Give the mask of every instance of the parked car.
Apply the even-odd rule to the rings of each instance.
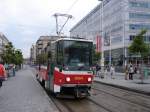
[[[1,63],[0,65],[0,88],[2,86],[2,82],[5,80],[6,80],[7,77],[6,73],[5,68]]]

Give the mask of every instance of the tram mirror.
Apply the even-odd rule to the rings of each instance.
[[[51,58],[51,52],[49,50],[48,54],[48,58]]]
[[[62,67],[60,67],[59,71],[62,72]]]

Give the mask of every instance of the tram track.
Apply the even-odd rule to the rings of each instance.
[[[48,91],[44,88],[43,88],[41,84],[39,83],[48,96],[56,107],[57,108],[59,112],[99,112],[100,109],[101,111],[102,112],[114,112],[104,107],[93,100],[87,98],[83,99],[68,99],[56,98],[53,93],[52,93]],[[85,109],[89,107],[88,106],[89,103],[92,104],[92,108],[94,109]],[[80,107],[86,107],[82,109]],[[97,110],[95,109],[96,107],[97,109]],[[36,71],[31,71],[34,72]],[[86,100],[86,104],[85,102]],[[94,111],[95,110],[97,111]]]
[[[63,102],[60,101],[52,95],[48,95],[56,107],[58,108],[59,112],[76,112],[74,111],[68,106]]]
[[[94,109],[95,107],[99,108],[96,110],[101,110],[101,112],[116,112],[114,111],[110,111],[112,110],[108,109],[102,105],[101,105],[97,102],[89,98],[81,99],[60,99],[53,97],[55,96],[50,95],[49,96],[56,106],[60,112],[98,112],[100,111],[92,111],[89,109],[89,111],[87,111],[88,109],[87,110],[84,108],[82,109],[84,110],[80,110],[80,107],[85,107],[89,108],[88,107],[87,102],[93,105],[94,105]],[[77,105],[74,105],[75,104]]]
[[[150,99],[150,97],[145,95],[129,91],[113,87],[111,87],[107,85],[101,84],[103,85],[98,88],[96,88],[92,87],[93,90],[99,91],[99,93],[97,93],[97,94],[101,93],[100,94],[102,93],[107,94],[122,100],[126,102],[130,102],[128,103],[144,107],[145,108],[150,110],[150,101],[146,100],[149,99]],[[118,93],[120,94],[117,94]],[[139,100],[140,99],[142,100]]]
[[[102,83],[98,82],[94,82],[95,84],[102,85],[101,87],[104,86],[102,87],[106,89],[106,86],[108,89],[108,86],[110,91],[110,89],[114,91],[113,92],[117,90],[118,91],[119,89],[119,92],[123,92],[127,94],[127,93],[130,94],[138,95],[138,96],[150,98],[150,96],[148,95],[147,95],[140,93],[132,91],[129,90],[129,91],[125,89],[117,87],[116,87]]]
[[[90,98],[87,98],[87,100],[95,104],[96,105],[97,105],[102,108],[106,110],[108,112],[115,112],[111,110],[102,105],[95,101]]]
[[[90,97],[83,99],[71,99],[57,98],[51,93],[47,91],[46,92],[49,97],[54,104],[58,110],[60,112],[118,112],[123,111],[121,112],[128,112],[126,111],[133,112],[150,112],[150,104],[148,105],[144,105],[147,103],[142,104],[139,102],[133,100],[136,99],[132,97],[142,97],[144,99],[143,102],[145,101],[146,97],[148,99],[150,99],[150,97],[148,96],[147,96],[132,92],[113,87],[106,86],[104,85],[100,85],[98,82],[97,85],[94,87],[91,88],[95,91],[97,91],[98,94],[94,96],[95,95],[91,95]],[[110,105],[109,101],[113,101],[113,104]],[[121,93],[117,95],[118,92],[120,92]],[[122,111],[122,108],[125,109]],[[127,97],[125,96],[129,96],[129,98]],[[119,107],[115,107],[118,106],[119,104]],[[143,111],[140,111],[138,110],[142,110]],[[123,96],[125,97],[122,97]]]
[[[134,97],[137,96],[138,98],[150,99],[150,96],[149,95],[146,95],[141,93],[137,93],[133,91],[129,91],[125,89],[119,88],[118,87],[113,87],[113,86],[105,85],[105,84],[97,83],[98,85],[103,85],[101,87],[98,88],[101,88],[101,90],[110,91],[109,93],[114,93],[116,95],[118,92],[123,95],[124,97],[129,95],[129,96],[134,96]],[[150,108],[150,105],[149,105],[149,108]],[[124,98],[122,97],[122,98]],[[111,90],[111,91],[110,90]],[[120,96],[121,97],[121,96]]]

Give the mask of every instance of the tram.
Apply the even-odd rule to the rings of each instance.
[[[84,39],[70,38],[61,38],[49,43],[48,48],[47,46],[48,52],[48,62],[47,66],[42,66],[38,67],[37,77],[42,84],[45,88],[45,89],[49,90],[54,93],[58,96],[62,94],[66,94],[70,93],[77,98],[79,98],[86,97],[90,95],[89,93],[93,79],[93,72],[91,68],[92,64],[92,49],[93,45],[92,41]]]

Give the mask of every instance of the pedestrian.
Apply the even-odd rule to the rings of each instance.
[[[106,76],[108,75],[108,67],[106,66],[104,71]]]
[[[12,68],[13,72],[13,76],[15,76],[15,65],[14,63]]]
[[[100,76],[100,72],[101,68],[97,63],[96,65],[96,76]]]
[[[137,74],[137,67],[135,65],[134,69],[134,73]]]
[[[2,82],[5,80],[6,76],[5,68],[4,68],[3,64],[0,64],[0,88],[2,86]]]
[[[131,66],[130,64],[129,71],[129,80],[133,80],[134,69],[132,64]]]
[[[111,65],[110,69],[111,79],[116,79],[114,78],[115,70],[115,69],[113,65]]]
[[[125,80],[128,80],[128,66],[126,64],[125,69]]]

